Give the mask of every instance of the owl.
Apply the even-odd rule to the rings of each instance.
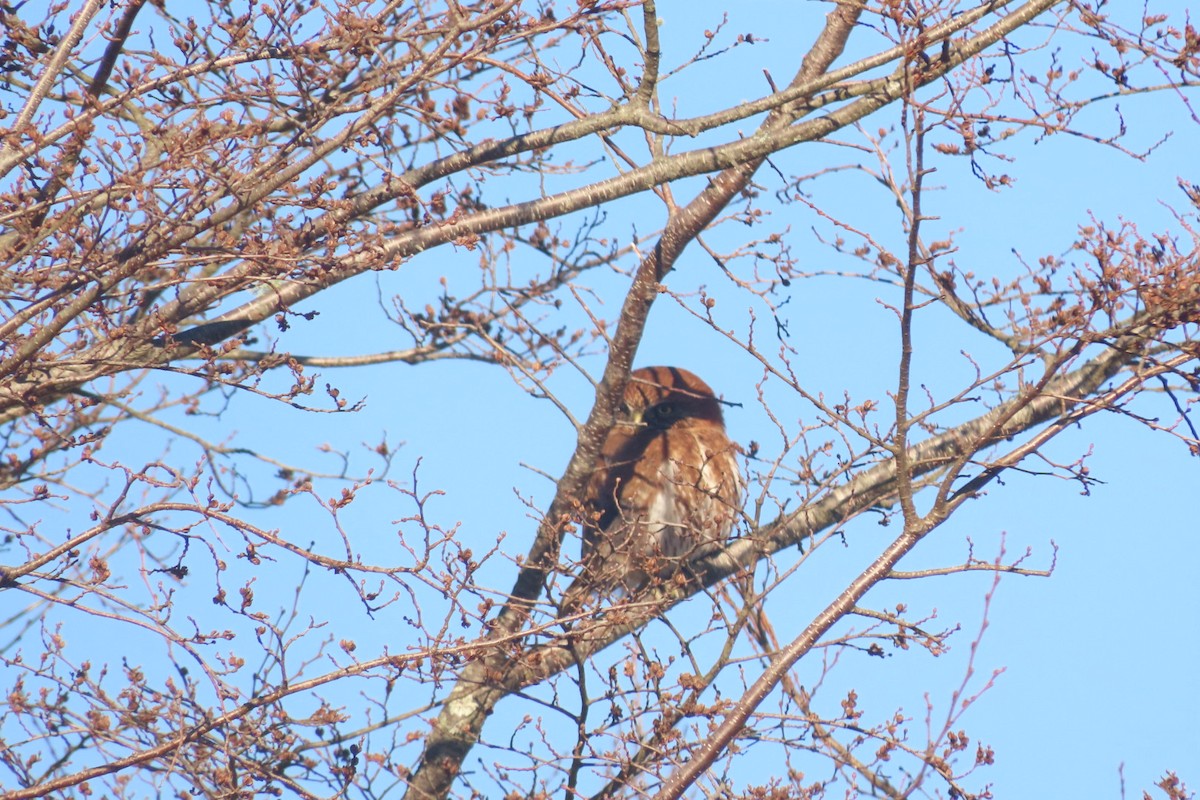
[[[737,449],[725,432],[721,406],[710,387],[692,372],[676,367],[648,367],[633,371],[615,424],[605,442],[584,497],[583,574],[567,593],[568,599],[586,592],[594,597],[632,594],[655,579],[668,577],[694,561],[716,553],[724,547],[739,508],[743,484],[736,459]]]

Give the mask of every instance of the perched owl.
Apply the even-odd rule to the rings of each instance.
[[[606,439],[585,495],[583,542],[583,574],[567,593],[568,600],[587,594],[596,597],[633,593],[656,578],[669,576],[687,564],[724,548],[739,508],[743,485],[736,459],[737,449],[726,435],[720,403],[707,383],[687,370],[671,367],[648,367],[633,371],[616,423]]]

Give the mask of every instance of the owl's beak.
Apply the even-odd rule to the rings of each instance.
[[[617,415],[616,423],[619,425],[627,425],[633,427],[641,427],[644,423],[644,409],[630,406],[623,403],[621,408]]]

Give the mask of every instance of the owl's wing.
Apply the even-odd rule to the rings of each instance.
[[[586,511],[582,526],[581,571],[566,591],[560,607],[560,615],[577,613],[581,607],[629,593],[644,583],[645,578],[632,569],[627,545],[637,520],[644,516],[639,508],[638,495],[642,493],[644,481],[638,473],[640,453],[636,453],[628,437],[618,436],[615,431],[607,442],[585,491],[583,504]]]
[[[631,512],[636,513],[638,490],[634,487],[645,477],[638,475],[639,464],[644,456],[644,443],[616,427],[605,442],[583,498],[584,506],[588,511],[588,518],[584,520],[582,555],[585,562],[601,540]]]

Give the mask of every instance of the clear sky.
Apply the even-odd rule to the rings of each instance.
[[[890,651],[885,659],[846,651],[825,683],[829,714],[847,690],[857,691],[866,724],[903,710],[920,745],[929,703],[934,722],[946,716],[949,693],[973,665],[966,694],[980,690],[995,670],[1003,672],[956,725],[996,752],[996,761],[964,782],[975,791],[990,785],[996,798],[1122,798],[1142,796],[1168,770],[1178,770],[1193,791],[1200,787],[1200,685],[1195,676],[1200,653],[1196,462],[1179,442],[1119,415],[1099,415],[1049,446],[1054,457],[1068,462],[1085,454],[1096,485],[1083,497],[1079,484],[1045,476],[1010,474],[940,528],[900,567],[914,569],[959,564],[973,545],[976,557],[994,558],[1002,544],[1009,560],[1030,548],[1029,567],[1056,566],[1052,578],[1004,577],[987,605],[992,575],[981,573],[881,584],[864,603],[879,610],[906,603],[911,618],[937,614],[929,628],[962,627],[949,653],[935,659],[923,650]],[[524,498],[543,508],[554,494],[548,475],[559,475],[575,444],[572,426],[551,403],[530,397],[498,368],[466,361],[318,371],[348,399],[367,399],[357,414],[313,415],[246,394],[218,419],[186,419],[191,429],[312,469],[337,469],[337,459],[318,452],[323,444],[352,452],[351,473],[378,466],[360,444],[403,442],[387,477],[404,485],[416,469],[421,487],[445,492],[429,502],[429,513],[480,554],[502,540],[481,581],[508,589],[535,530]],[[1185,207],[1175,178],[1197,181],[1198,130],[1177,96],[1168,93],[1119,100],[1131,150],[1142,150],[1170,129],[1174,135],[1143,160],[1067,135],[1041,140],[1026,132],[1004,148],[1014,162],[992,165],[1015,178],[1001,193],[984,189],[963,160],[933,158],[927,238],[957,233],[956,263],[984,275],[1014,276],[1022,269],[1014,251],[1034,263],[1041,254],[1066,255],[1080,225],[1129,219],[1145,231],[1170,228],[1172,216],[1160,200]],[[806,389],[886,401],[895,383],[897,349],[891,287],[830,276],[793,281],[784,311]],[[684,116],[762,94],[762,68],[783,85],[828,5],[760,0],[731,7],[713,2],[661,4],[667,62],[676,62],[727,13],[727,31],[753,31],[765,38],[672,79],[662,89]],[[399,293],[415,308],[439,291],[438,277],[469,285],[480,254],[445,250],[422,254],[397,272],[362,277],[322,294],[304,308],[321,314],[278,337],[280,349],[319,355],[370,353],[404,345],[400,331],[382,321],[377,299]],[[779,451],[778,436],[755,392],[762,371],[737,348],[664,297],[656,306],[637,364],[673,364],[693,369],[736,406],[726,413],[732,437],[762,443],[764,459]],[[782,635],[800,630],[895,533],[867,517],[846,527],[845,540],[795,575],[774,619]],[[957,388],[970,373],[964,350],[981,361],[999,356],[995,346],[934,309],[917,315],[917,379],[937,393]],[[903,234],[896,209],[873,178],[849,171],[812,184],[813,198],[899,249]],[[722,248],[779,229],[805,271],[849,269],[817,240],[833,229],[803,205],[769,205],[772,217],[756,230],[728,223],[711,237]],[[364,549],[387,561],[397,522],[413,510],[382,483],[364,492],[343,520]],[[695,247],[684,256],[669,286],[681,292],[708,286],[727,325],[744,325],[745,309],[708,256]],[[397,607],[370,621],[358,613],[332,637],[357,640],[363,658],[412,646]],[[863,156],[841,147],[805,145],[778,156],[758,176],[768,198],[785,175],[809,173]],[[250,519],[299,543],[329,535],[312,504],[302,500],[251,514]],[[651,234],[661,221],[661,206],[646,199],[603,209],[614,238]],[[587,416],[592,389],[580,375],[564,368],[548,383],[577,417]],[[144,429],[115,435],[109,455],[162,452],[162,440]],[[287,602],[294,575],[262,578],[263,607]],[[607,317],[616,317],[623,277],[594,277]],[[1103,135],[1117,126],[1113,102],[1082,114],[1081,124]],[[1137,401],[1138,414],[1172,419],[1171,401],[1160,395]],[[1064,38],[1060,61],[1069,65],[1087,58],[1088,43]],[[778,392],[771,408],[794,424],[807,412]],[[863,124],[866,130],[897,125],[899,111],[890,107]],[[798,665],[802,682],[816,679],[821,654]],[[503,704],[491,726],[532,711]],[[749,771],[776,768],[750,750],[742,766]],[[124,645],[99,637],[95,652],[118,656]],[[337,692],[346,705],[361,703],[358,685]],[[67,509],[67,525],[82,527],[84,510]],[[583,363],[596,376],[604,363],[599,353]],[[676,199],[688,200],[699,182],[676,189]],[[1176,14],[1187,5],[1150,3]],[[220,542],[232,558],[238,541]],[[799,554],[781,553],[781,567]]]

